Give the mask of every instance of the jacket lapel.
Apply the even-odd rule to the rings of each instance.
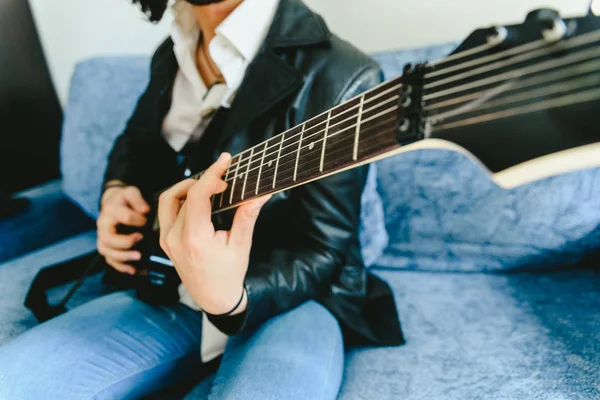
[[[286,61],[279,53],[283,53],[287,50],[329,42],[331,35],[322,18],[312,12],[299,0],[281,0],[272,25],[261,49],[253,61],[248,67],[245,76],[230,110],[221,138],[221,144],[225,144],[234,134],[247,128],[252,121],[268,112],[280,102],[300,89],[304,80],[302,72]]]

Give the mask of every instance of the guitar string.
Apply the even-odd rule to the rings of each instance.
[[[576,41],[570,40],[571,43],[565,47],[574,47],[580,45],[581,43],[585,44],[586,43],[591,39],[588,37],[587,40],[582,40]],[[310,120],[306,122],[306,123],[311,121],[312,120],[317,118],[322,115],[329,113],[335,112],[335,108],[331,110],[327,111],[314,117]],[[242,156],[245,152],[250,151],[253,149],[251,148],[247,149],[243,152],[236,156],[240,161],[243,157]],[[340,114],[340,115],[349,111],[359,106],[357,105],[341,113]],[[382,86],[391,82],[392,81],[387,81],[378,86]],[[587,35],[582,35],[577,38],[581,39],[584,36],[589,36],[591,34],[585,34]],[[325,123],[323,122],[322,122],[310,128],[311,129],[319,125]],[[346,120],[340,122],[336,125],[340,125],[344,122],[348,120],[347,118]],[[255,147],[259,146],[264,143],[260,143],[253,147]],[[294,127],[287,131],[298,128],[299,127]],[[295,136],[296,136],[303,133],[301,132],[294,135]],[[317,132],[310,136],[314,136],[318,134]],[[249,158],[249,162],[251,163],[252,162],[251,158]],[[375,91],[378,87],[371,89]],[[564,46],[559,50],[564,50]],[[516,62],[521,62],[524,60],[520,60]],[[367,101],[371,101],[374,99],[370,99]],[[521,47],[521,52],[524,51]],[[490,66],[486,67],[490,69]],[[398,85],[399,88],[402,85]],[[439,125],[437,129],[440,129]],[[337,107],[340,107],[344,104],[341,105]],[[354,118],[352,117],[348,119],[350,119]],[[529,44],[530,46],[533,44]],[[281,134],[285,134],[285,131],[284,133]],[[473,73],[473,71],[470,72]],[[513,51],[514,53],[514,48]],[[459,54],[461,53],[456,53]],[[467,63],[462,63],[465,64]],[[387,89],[390,90],[392,89]],[[351,101],[353,100],[348,100]],[[294,145],[296,144],[291,144]]]
[[[394,122],[394,118],[388,118],[386,119],[378,120],[377,123],[365,129],[362,133],[365,134],[376,131],[379,132],[369,136],[368,140],[372,140],[380,134],[381,127]],[[335,147],[328,152],[328,156],[332,156],[343,151],[348,151],[346,146],[350,141],[353,144],[351,136],[346,136],[337,142]],[[287,165],[290,167],[279,170],[278,176],[286,172],[291,172],[288,176],[283,178],[288,179],[294,175],[292,173],[295,168],[295,164],[292,160],[288,160],[279,165]],[[321,158],[317,156],[305,161],[302,165],[304,167],[317,163],[316,169],[319,170],[318,160]],[[336,163],[341,159],[330,158],[325,161],[325,164]],[[307,170],[303,170],[302,173],[305,174]],[[362,147],[360,151],[363,151],[364,147]],[[321,138],[319,142],[324,141]],[[364,144],[368,144],[367,140]],[[349,156],[345,153],[347,158]],[[262,187],[269,186],[267,185]],[[385,132],[389,132],[389,130]]]
[[[381,95],[386,94],[390,91],[398,89],[402,87],[402,83],[399,82],[402,77],[397,77],[386,81],[342,103],[311,118],[296,126],[290,128],[274,136],[267,140],[274,140],[280,136],[285,135],[292,131],[312,122],[321,117],[325,117],[327,113],[337,111],[353,101],[359,100],[361,96],[366,96],[389,85],[391,87],[364,101],[367,102],[379,98]],[[264,141],[263,141],[233,156],[232,159],[240,156],[254,148],[264,145]],[[310,128],[311,129],[321,124],[321,122]],[[342,114],[349,110],[343,110],[339,115]]]
[[[594,32],[582,35],[581,35],[573,39],[569,39],[566,43],[570,43],[566,46],[562,46],[557,50],[552,51],[558,51],[565,50],[565,48],[573,47],[588,43],[589,42],[598,35],[600,35],[600,32]],[[540,39],[540,41],[534,42],[527,44],[519,46],[516,48],[510,49],[494,55],[495,57],[502,54],[507,55],[514,53],[517,48],[518,50],[518,52],[528,51],[530,47],[534,48],[548,43]],[[347,103],[344,103],[335,108],[320,114],[316,116],[305,122],[305,124],[308,123],[317,118],[327,114],[329,112],[334,112],[339,107]],[[390,91],[401,87],[401,84],[393,87],[381,93],[366,101],[367,102],[371,101],[377,98]],[[254,148],[248,148],[232,158],[238,157],[238,160],[242,158],[241,156],[247,152],[252,150]],[[359,107],[358,103],[357,105],[343,111],[340,115],[355,109]],[[292,138],[301,134],[303,132],[299,132],[287,138],[286,141]],[[375,90],[379,87],[392,82],[392,81],[385,82],[371,90]],[[296,126],[282,133],[282,135],[294,129],[300,128]],[[323,121],[309,128],[310,129],[325,123],[325,121]],[[277,147],[277,145],[273,145],[268,147],[267,149]],[[252,147],[258,147],[263,143],[260,143]],[[235,166],[235,162],[228,167],[231,167]],[[427,95],[423,99],[428,100]],[[277,135],[271,139],[275,138],[280,135]],[[364,95],[368,94],[370,92],[366,92]],[[565,41],[561,42],[565,44]],[[475,83],[479,81],[473,82]],[[437,92],[431,93],[433,94]],[[261,152],[257,152],[257,154]]]
[[[444,90],[422,96],[424,101],[429,101],[441,97],[446,96],[498,82],[509,79],[518,78],[535,73],[579,62],[585,62],[600,57],[600,50],[596,48],[582,51],[556,60],[549,60],[499,74]]]
[[[462,126],[483,122],[487,120],[492,120],[544,110],[600,99],[600,89],[594,89],[575,96],[569,95],[548,101],[535,103],[527,107],[519,107],[497,113],[493,113],[475,118],[463,120],[458,122],[463,122]],[[452,123],[435,127],[434,131],[441,131],[457,127],[459,126],[448,126],[456,123]],[[389,131],[378,133],[376,136],[393,133],[395,129]],[[252,196],[248,199],[265,195],[266,193],[262,193],[258,195]],[[231,203],[228,207],[240,203],[240,201],[236,201]],[[343,149],[336,149],[337,153]],[[347,146],[346,151],[352,146]],[[270,185],[264,186],[269,187]]]
[[[546,45],[551,45],[556,43],[549,43],[542,39],[521,45],[502,51],[498,53],[486,56],[441,69],[436,69],[432,72],[426,73],[424,76],[426,80],[438,76],[448,74],[448,73],[474,66],[506,57],[529,51],[535,50]]]
[[[430,120],[433,124],[438,123],[448,118],[476,111],[481,111],[489,108],[500,107],[519,102],[528,101],[543,96],[548,96],[563,92],[574,91],[578,89],[591,88],[589,87],[600,85],[600,74],[595,74],[590,76],[578,79],[571,80],[542,87],[538,89],[528,91],[524,93],[503,97],[494,101],[488,101],[481,103],[468,103],[466,107],[462,107],[442,113],[431,116]],[[517,85],[513,90],[519,89]]]
[[[391,113],[395,111],[400,107],[394,106],[368,118],[363,119],[360,124],[361,127],[367,123],[371,121],[375,120],[387,114]],[[289,156],[294,155],[306,148],[315,147],[322,139],[317,139],[310,144],[300,147],[300,150],[294,150],[287,152],[283,154],[279,157],[280,159]],[[344,128],[336,132],[329,134],[328,138],[334,137],[356,127],[358,124],[354,123],[344,127]],[[236,179],[243,175],[239,175],[233,176],[225,182],[231,182]],[[261,167],[259,165],[248,170],[253,171]],[[300,163],[298,168],[305,164]],[[361,131],[361,134],[368,131]],[[256,160],[253,162],[257,162],[260,160]],[[246,167],[243,165],[242,169]],[[272,162],[274,160],[269,160]],[[259,162],[262,164],[262,161]]]
[[[502,43],[498,43],[493,45],[487,44],[480,45],[471,49],[465,50],[461,52],[450,55],[441,59],[436,60],[428,62],[427,64],[432,67],[462,58],[469,56],[491,49]]]
[[[251,196],[244,197],[247,200],[263,196],[269,193],[269,191],[261,192],[264,189],[273,189],[271,181],[266,183],[266,184],[259,187],[259,194],[254,194],[254,190]],[[339,148],[332,152],[332,154],[338,153],[342,153],[346,154],[347,159],[348,150],[353,148],[353,142],[349,140],[349,143],[343,148]],[[387,130],[378,132],[374,137],[378,136],[394,134],[396,128],[392,128]],[[319,170],[319,166],[317,165],[310,170],[306,170],[304,174]],[[229,207],[236,204],[240,202],[240,200],[235,200],[230,204],[228,204],[224,207]],[[301,179],[293,183],[299,185],[300,185],[307,179]],[[225,195],[226,191],[219,194],[215,194],[215,196],[221,195]],[[281,188],[275,187],[274,190],[275,191],[281,190]],[[340,158],[333,161],[328,162],[335,162],[341,160]],[[290,171],[294,168],[289,168],[285,171]],[[389,118],[388,123],[393,120]],[[236,199],[240,196],[235,196]]]
[[[541,84],[588,73],[596,71],[600,69],[600,60],[589,61],[573,66],[560,69],[555,72],[550,72],[543,74],[540,76],[536,76],[519,81],[521,86],[520,89]],[[424,106],[423,111],[431,111],[440,109],[472,100],[476,100],[488,94],[491,89],[487,89],[462,96],[452,98],[444,101]],[[514,89],[511,89],[506,92],[512,91]]]
[[[453,110],[448,112],[448,114],[444,114],[441,116],[446,118],[453,115],[454,112],[457,115],[473,111],[473,107],[469,107],[464,110]],[[323,130],[316,132],[309,136],[302,138],[305,140],[311,137],[315,136],[324,132]],[[390,101],[390,99],[384,101],[377,106],[371,107],[368,111],[372,110],[379,107],[381,105],[386,103]],[[293,147],[297,148],[297,142],[294,142],[283,147],[286,148]],[[354,116],[331,126],[339,125],[338,126],[347,121],[356,118]],[[441,117],[437,116],[430,117],[435,120],[441,119]],[[284,156],[297,152],[295,151],[284,153]],[[243,162],[252,162],[252,160],[245,159],[247,160],[239,159]],[[518,87],[512,87],[511,90],[523,89]],[[275,154],[275,152],[270,152],[272,153],[268,153],[269,156]],[[343,128],[346,130],[350,128],[351,126]],[[308,145],[303,147],[304,148],[310,146],[310,142]],[[506,104],[499,104],[496,106],[504,105]],[[510,102],[505,103],[510,105]],[[232,181],[234,178],[232,176]],[[235,163],[232,165],[236,165]],[[253,168],[255,169],[259,167]],[[257,160],[253,161],[256,162]]]
[[[325,133],[331,131],[332,128],[337,127],[353,120],[357,120],[357,115],[354,115],[346,119],[330,126],[329,128],[325,129],[318,130],[310,135],[306,136],[301,136],[302,142],[307,142],[311,138]],[[362,112],[366,115],[367,113],[377,109],[394,100],[398,100],[400,96],[397,95],[387,100],[382,102],[375,106]],[[297,148],[299,140],[295,141],[282,147],[282,151],[291,147]],[[265,154],[265,158],[278,153],[278,150]],[[292,149],[291,152],[284,153],[284,156],[298,152]],[[295,135],[285,139],[287,141],[299,135]],[[346,131],[349,126],[342,126],[341,130],[342,129]],[[310,142],[308,145],[303,147],[304,148],[310,146]],[[236,162],[243,162],[243,160],[241,159]],[[278,147],[276,146],[271,146],[267,148]],[[399,108],[397,105],[395,109]],[[303,132],[306,134],[307,130]],[[255,162],[259,160],[256,158]],[[232,164],[236,166],[236,163]],[[328,135],[333,136],[334,134]]]
[[[363,106],[383,96],[401,88],[401,84],[390,88],[363,102]],[[306,135],[306,133],[315,128],[326,123],[326,121],[322,121],[302,131],[286,137],[284,141],[287,141],[300,135]],[[399,95],[395,95],[382,101],[367,109],[363,110],[363,114],[371,111],[393,100],[399,99]],[[228,167],[235,167],[240,160],[242,155],[253,148],[263,145],[267,141],[264,141],[232,157],[232,158],[241,157]],[[349,112],[359,108],[360,104],[357,104],[332,117],[335,119]],[[329,126],[329,130],[357,117],[356,115],[351,115],[351,116],[343,120]],[[254,155],[259,155],[268,149],[278,148],[280,143],[278,142],[262,150],[255,152]],[[313,132],[311,136],[303,136],[303,141],[310,137],[324,132],[325,130],[321,129]],[[304,123],[287,130],[285,133],[291,132],[294,129],[298,129],[312,120],[309,120]],[[274,140],[276,138],[281,135],[278,134],[267,140],[268,141]],[[294,142],[283,147],[284,149],[298,143]],[[276,152],[266,153],[265,157],[273,154]],[[327,113],[321,114],[326,116]],[[334,112],[333,108],[330,112]]]
[[[598,39],[599,31],[593,31],[584,34],[554,42],[548,42],[542,39],[507,49],[498,53],[482,57],[472,60],[464,62],[442,69],[429,72],[424,75],[426,79],[446,74],[469,67],[500,59],[505,57],[522,53],[546,50],[556,47],[560,48],[567,45],[567,48],[580,46],[591,43]]]
[[[575,104],[592,101],[600,99],[600,89],[590,89],[592,90],[583,91],[573,95],[567,95],[544,101],[536,102],[528,105],[490,113],[474,117],[462,119],[448,123],[432,127],[432,132],[437,132],[460,127],[519,115],[539,111]]]
[[[388,129],[384,132],[380,131],[380,127],[393,122],[393,118],[389,118],[383,121],[378,121],[376,125],[367,129],[364,133],[373,132],[371,131],[377,130],[377,133],[373,137],[391,133],[396,129]],[[291,172],[295,169],[293,162],[289,161],[282,164],[287,167],[277,175],[282,175],[282,179],[285,181],[289,181]],[[272,181],[273,176],[269,176],[269,177],[262,186],[257,189],[261,191],[265,189],[272,188]],[[257,197],[265,194],[265,192],[258,194],[255,190],[251,190],[250,196],[246,196],[246,198]],[[258,176],[252,176],[250,181],[250,186],[256,186],[258,178]],[[341,151],[347,151],[348,146],[341,149],[337,148],[332,154],[337,154]],[[221,193],[224,196],[230,193],[231,184],[225,191]],[[303,163],[303,166],[310,164],[317,161],[316,157],[315,159],[308,162]],[[237,200],[229,204],[224,205],[224,207],[228,207],[232,204],[236,204]],[[301,183],[305,179],[294,180],[294,183],[299,182]],[[319,168],[317,165],[316,167],[317,171]],[[307,173],[303,170],[303,174]],[[215,194],[216,197],[220,194]],[[353,148],[353,144],[351,147]]]
[[[434,88],[461,80],[484,73],[491,72],[495,70],[508,67],[540,57],[551,55],[555,53],[594,43],[600,40],[600,31],[596,31],[570,39],[559,42],[551,46],[527,53],[521,55],[507,60],[497,62],[478,68],[461,73],[430,83],[424,85],[425,90]]]

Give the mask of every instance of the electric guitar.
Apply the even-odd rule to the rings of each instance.
[[[481,29],[474,32],[449,56],[440,60],[405,66],[403,76],[388,81],[291,129],[234,156],[224,177],[228,185],[226,191],[212,198],[213,214],[234,208],[254,198],[283,191],[352,168],[406,152],[434,148],[458,151],[472,159],[490,172],[491,179],[504,188],[511,188],[550,176],[584,168],[600,166],[600,18],[592,14],[579,18],[562,19],[556,11],[544,9],[531,12],[522,24]],[[138,289],[139,297],[154,302],[176,302],[179,279],[170,261],[156,244],[144,252],[144,259],[137,268],[145,279]],[[155,220],[152,228],[156,236],[159,228]]]

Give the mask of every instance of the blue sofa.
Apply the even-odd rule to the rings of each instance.
[[[539,181],[507,192],[492,184],[487,173],[460,154],[439,150],[422,150],[378,162],[363,197],[362,250],[374,273],[387,280],[394,291],[407,344],[396,348],[348,348],[346,371],[339,399],[600,399],[600,208],[600,169],[584,170]],[[83,61],[76,69],[65,114],[62,149],[63,179],[20,194],[33,200],[28,212],[0,222],[0,346],[36,323],[32,315],[21,305],[29,283],[40,267],[79,256],[94,249],[98,193],[106,155],[125,122],[148,78],[148,59],[144,57],[110,57]],[[398,75],[405,62],[439,58],[453,49],[453,43],[421,49],[375,54],[388,78]],[[73,307],[101,294],[100,286],[89,283],[71,303]],[[199,384],[188,397],[205,398],[208,384]],[[66,287],[52,291],[53,299],[63,295]]]

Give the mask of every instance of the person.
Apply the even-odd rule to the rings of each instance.
[[[108,163],[98,225],[98,249],[112,268],[126,275],[136,273],[134,262],[142,256],[134,247],[143,237],[140,233],[121,234],[118,225],[141,226],[146,223],[152,192],[176,184],[160,196],[158,214],[161,227],[161,244],[183,281],[182,302],[166,306],[151,305],[138,299],[133,291],[121,291],[98,298],[26,332],[0,349],[0,398],[33,399],[138,398],[205,377],[220,363],[210,389],[210,398],[276,399],[336,399],[343,376],[344,345],[400,345],[403,339],[392,293],[386,283],[366,271],[360,252],[358,234],[360,199],[369,167],[359,167],[265,198],[256,199],[234,210],[220,224],[210,219],[210,196],[225,189],[223,174],[233,155],[290,128],[382,82],[382,72],[372,60],[331,33],[322,19],[298,0],[179,0],[171,7],[176,18],[171,35],[157,50],[152,59],[150,81],[125,129],[115,143]],[[138,0],[151,21],[159,21],[168,7],[167,0]],[[181,180],[183,175],[209,168],[199,181]]]

